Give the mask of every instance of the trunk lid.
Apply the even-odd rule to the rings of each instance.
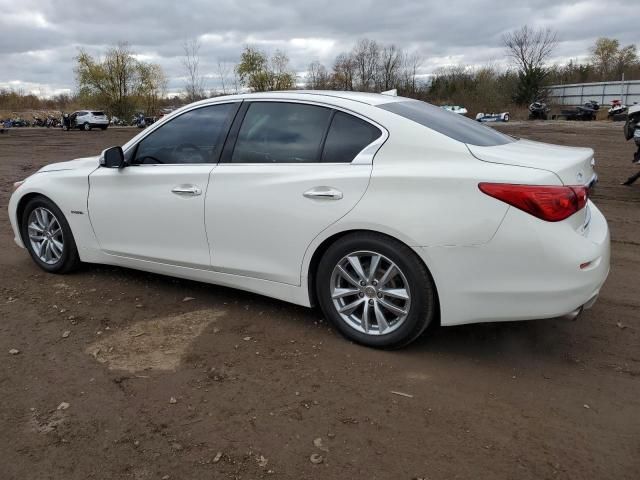
[[[467,145],[471,153],[480,160],[488,162],[545,170],[555,174],[564,185],[581,185],[594,186],[597,180],[594,168],[594,151],[590,148],[568,147],[521,139],[515,142],[496,146],[482,146]],[[575,230],[583,234],[587,232],[591,217],[588,205],[564,221],[572,225]]]
[[[545,170],[556,174],[564,185],[589,185],[595,178],[593,157],[594,151],[590,148],[568,147],[521,139],[517,141],[503,145],[483,147],[471,145],[467,145],[472,154],[478,159],[483,161]]]

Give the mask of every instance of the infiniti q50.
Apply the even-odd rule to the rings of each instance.
[[[239,288],[306,306],[318,305],[343,335],[365,345],[397,348],[417,338],[430,324],[454,325],[477,322],[540,319],[577,313],[593,304],[609,270],[609,231],[604,217],[588,197],[595,179],[593,150],[544,144],[517,139],[425,102],[380,94],[294,91],[235,95],[200,101],[173,112],[123,145],[104,150],[101,155],[48,165],[16,185],[8,207],[17,245],[25,247],[37,265],[51,273],[67,273],[81,262],[110,264]]]

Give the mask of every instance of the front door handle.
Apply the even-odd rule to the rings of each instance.
[[[202,190],[198,187],[194,185],[180,185],[175,187],[171,190],[174,194],[182,196],[197,196],[202,194]]]
[[[315,187],[303,193],[303,197],[314,199],[323,199],[338,200],[343,198],[343,193],[340,191],[332,187],[321,186],[319,187]]]

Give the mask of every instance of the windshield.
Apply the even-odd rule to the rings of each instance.
[[[394,102],[379,105],[378,107],[411,120],[463,143],[478,146],[493,146],[507,144],[517,140],[483,124],[460,115],[418,100]]]

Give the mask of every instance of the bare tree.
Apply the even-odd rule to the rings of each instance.
[[[306,84],[306,88],[315,90],[322,89],[328,89],[330,86],[330,76],[325,66],[318,61],[313,61],[309,66],[307,70]]]
[[[350,91],[354,89],[355,63],[353,59],[349,54],[341,53],[336,57],[333,68],[333,82],[336,89]]]
[[[380,49],[378,45],[375,41],[367,39],[362,39],[357,43],[352,52],[352,58],[355,63],[358,80],[358,86],[361,91],[371,91],[375,84],[375,78],[379,67]]]
[[[399,82],[399,75],[404,59],[404,53],[393,44],[388,46],[383,47],[380,54],[380,63],[379,67],[380,71],[379,76],[379,89],[385,91],[397,87]]]
[[[527,72],[542,68],[557,45],[557,34],[549,29],[532,29],[525,25],[518,30],[508,33],[503,36],[503,43],[507,48],[507,52],[512,58],[520,70]]]
[[[269,63],[271,82],[271,90],[283,90],[295,88],[296,76],[289,66],[289,59],[286,53],[280,50],[276,50],[270,59]]]
[[[196,38],[183,43],[184,56],[182,62],[185,70],[186,78],[186,83],[185,87],[187,100],[191,102],[199,100],[205,97],[204,82],[204,78],[200,73],[200,53],[201,44]]]
[[[418,91],[419,87],[417,77],[418,72],[423,62],[423,58],[416,52],[404,55],[402,64],[400,78],[401,76],[401,87],[404,94],[415,95]]]
[[[548,29],[533,29],[525,25],[518,30],[505,34],[502,39],[508,54],[513,60],[518,70],[520,83],[515,99],[517,103],[523,104],[531,102],[537,99],[543,91],[543,84],[548,72],[545,66],[558,42],[556,33]]]
[[[227,95],[227,86],[229,82],[228,76],[231,69],[228,63],[219,61],[217,63],[217,70],[218,76],[220,83],[222,94]]]

